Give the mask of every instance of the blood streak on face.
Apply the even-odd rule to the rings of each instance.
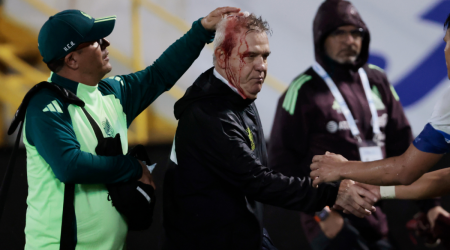
[[[247,97],[244,92],[240,85],[241,79],[240,80],[241,70],[245,64],[244,57],[248,52],[249,48],[248,44],[246,40],[247,33],[245,29],[245,18],[238,16],[228,16],[229,19],[227,25],[225,32],[225,37],[221,47],[223,49],[225,56],[225,70],[228,80],[230,84],[236,87],[239,93],[245,100]],[[237,45],[237,55],[239,58],[239,69],[235,69],[231,67],[230,60],[233,50]],[[241,46],[246,46],[245,51],[241,52]],[[236,44],[239,43],[239,45]]]

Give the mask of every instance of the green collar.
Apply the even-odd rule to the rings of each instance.
[[[50,78],[49,79],[51,82],[56,84],[72,92],[76,95],[77,95],[77,93],[78,85],[82,83],[79,83],[61,76],[57,74],[52,72],[52,74]]]

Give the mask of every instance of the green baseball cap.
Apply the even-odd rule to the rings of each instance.
[[[64,57],[71,52],[75,50],[80,43],[94,41],[108,36],[113,31],[115,23],[116,17],[115,15],[96,19],[79,10],[65,10],[50,17],[44,24],[39,32],[38,41],[38,47],[45,63],[48,63]]]

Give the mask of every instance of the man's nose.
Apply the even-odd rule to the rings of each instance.
[[[104,39],[103,37],[101,46],[102,50],[103,50],[108,47],[110,46],[110,44],[109,39],[108,41],[105,37]]]
[[[267,60],[263,60],[265,59],[261,56],[260,56],[256,58],[254,63],[254,67],[256,71],[260,71],[260,72],[268,70],[267,69]]]
[[[355,41],[356,40],[350,32],[347,32],[345,36],[344,43],[349,44],[353,44]]]

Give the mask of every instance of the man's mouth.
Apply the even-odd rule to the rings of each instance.
[[[356,56],[357,54],[357,52],[353,50],[343,50],[339,52],[340,55],[347,56]]]
[[[252,78],[256,80],[257,81],[259,81],[263,82],[264,81],[264,77],[263,76],[260,76]]]
[[[108,58],[109,53],[107,50],[103,59],[109,61],[109,56]]]

